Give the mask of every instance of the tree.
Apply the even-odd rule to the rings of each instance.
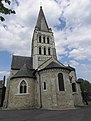
[[[82,94],[83,100],[86,100],[84,101],[89,100],[90,100],[91,90],[91,83],[88,81],[81,78],[80,79],[79,77],[78,82],[80,82],[80,86]]]
[[[6,8],[4,5],[3,1],[9,5],[11,4],[10,0],[0,0],[0,13],[7,15],[8,14],[15,14],[15,11],[11,9]],[[0,21],[5,21],[5,18],[2,16],[0,16]]]
[[[91,91],[91,83],[88,81],[81,78],[80,79],[79,77],[78,82],[82,83],[80,85],[82,93],[84,90],[84,92],[88,92]]]

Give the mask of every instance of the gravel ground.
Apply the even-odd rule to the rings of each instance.
[[[40,109],[23,110],[8,110],[0,109],[0,121],[91,121],[91,104],[88,104],[90,105],[86,106],[72,110],[60,111],[52,111]]]

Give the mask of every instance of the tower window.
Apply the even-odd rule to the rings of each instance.
[[[39,55],[43,54],[42,53],[41,47],[39,47]]]
[[[76,83],[72,83],[72,91],[74,92],[78,91],[76,89]]]
[[[46,90],[46,82],[44,82],[43,85],[43,89]]]
[[[27,93],[27,85],[25,81],[23,80],[20,84],[20,93]]]
[[[46,48],[44,46],[44,55],[46,55]]]
[[[50,48],[48,48],[48,55],[51,55],[50,50]]]
[[[64,91],[64,82],[63,75],[64,74],[60,73],[58,75],[58,81],[59,87],[59,91]]]
[[[49,45],[50,42],[49,37],[47,37],[47,42]]]
[[[43,38],[43,42],[45,43],[45,35]]]
[[[39,43],[41,43],[41,36],[39,36]]]

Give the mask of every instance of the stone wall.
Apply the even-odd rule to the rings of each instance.
[[[74,105],[77,106],[83,106],[83,103],[81,93],[80,85],[81,84],[77,83],[77,92],[75,93],[73,93]]]
[[[19,70],[13,70],[11,69],[9,78],[13,77]]]
[[[10,109],[16,109],[29,108],[33,107],[32,108],[36,107],[40,108],[41,107],[45,109],[58,110],[73,108],[74,108],[74,104],[76,106],[81,106],[83,104],[82,101],[81,93],[79,84],[77,83],[76,82],[77,88],[77,92],[75,93],[72,92],[72,86],[69,79],[69,71],[68,71],[64,69],[49,69],[40,71],[36,74],[37,78],[36,80],[35,80],[31,78],[19,78],[8,80],[6,91],[5,102],[6,107]],[[19,91],[19,85],[22,80],[25,80],[27,82],[28,86],[28,90],[26,94],[20,94]],[[62,73],[63,75],[65,91],[59,91],[58,77],[58,73]],[[46,90],[44,90],[44,82],[46,82]]]
[[[39,31],[35,29],[33,36],[32,43],[32,54],[31,54],[33,58],[33,68],[35,69],[39,68],[37,67],[40,66],[42,64],[51,57],[56,58],[57,58],[56,53],[55,45],[54,40],[53,32],[49,32]],[[41,47],[41,55],[39,55],[39,47]],[[46,47],[46,55],[44,55],[44,47]],[[47,37],[49,37],[50,42],[48,44],[47,41]],[[48,48],[50,48],[50,55],[48,55]],[[39,41],[39,36],[41,36],[41,44]],[[43,37],[45,37],[45,44],[43,41]]]
[[[70,82],[68,76],[68,72],[67,70],[57,69],[48,69],[50,70],[41,71],[40,73],[41,89],[42,106],[42,108],[47,109],[56,109],[58,110],[66,108],[73,108],[74,106],[73,98],[72,93]],[[62,73],[63,74],[65,89],[65,91],[59,91],[58,78],[58,73]],[[45,91],[43,88],[43,82],[46,82],[47,88]]]
[[[9,88],[9,92],[8,101],[7,108],[12,109],[17,109],[26,108],[30,108],[35,106],[35,80],[30,78],[18,78],[10,80],[9,81],[10,87]],[[26,81],[28,85],[28,89],[27,93],[24,94],[20,93],[19,92],[19,85],[22,80],[25,80]]]
[[[82,106],[83,104],[81,93],[80,84],[75,82],[77,81],[76,72],[75,71],[71,71],[69,75],[70,76],[72,77],[71,84],[74,83],[76,84],[76,89],[77,91],[76,92],[72,92],[74,103],[75,106]]]

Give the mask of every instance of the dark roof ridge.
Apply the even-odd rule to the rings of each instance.
[[[12,77],[11,78],[11,79],[16,78],[23,78],[21,77],[30,78],[36,78],[36,76],[34,74],[35,69],[29,69],[26,63],[25,63],[19,71]]]
[[[55,68],[66,67],[63,65],[59,65],[61,64],[53,61],[52,62],[48,64],[45,68],[47,69],[48,68]]]
[[[75,71],[75,68],[74,68],[68,64],[67,68],[68,67],[70,69]]]
[[[51,57],[48,59],[40,65],[37,67],[39,68],[44,64],[51,59],[53,58]]]
[[[14,54],[11,56],[15,57],[13,56],[18,57],[23,57],[30,58],[30,56],[18,55],[14,55]]]

